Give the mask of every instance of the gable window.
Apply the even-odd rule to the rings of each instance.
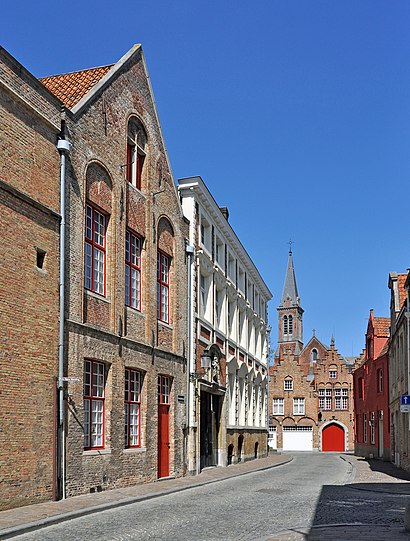
[[[84,388],[83,393],[84,415],[84,449],[103,448],[104,428],[104,397],[105,375],[105,368],[103,363],[94,361],[86,360],[84,363]]]
[[[169,280],[170,258],[158,250],[157,257],[157,319],[165,323],[169,323]]]
[[[276,415],[284,415],[284,399],[282,398],[273,398],[273,414]]]
[[[337,370],[333,369],[330,369],[329,372],[329,378],[332,379],[337,379]]]
[[[288,391],[292,391],[293,389],[293,379],[289,378],[288,378],[284,380],[284,390]]]
[[[132,119],[129,123],[127,145],[127,163],[126,167],[127,177],[127,181],[140,190],[144,163],[146,155],[145,149],[147,140],[145,131],[139,121]]]
[[[127,230],[126,235],[125,264],[125,304],[140,311],[141,309],[141,238],[128,231]]]
[[[293,401],[293,415],[304,415],[305,413],[305,399],[303,398],[294,398]]]
[[[84,287],[89,290],[101,295],[105,295],[105,272],[106,250],[106,216],[87,204],[86,211],[84,257]]]
[[[318,358],[318,352],[316,348],[314,348],[313,350],[312,348],[311,354],[311,358],[313,362],[317,362]]]
[[[141,372],[136,370],[126,369],[125,372],[125,397],[124,401],[125,441],[125,447],[140,447],[140,404],[141,382],[142,379]]]

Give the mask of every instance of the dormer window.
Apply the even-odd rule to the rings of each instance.
[[[127,150],[127,162],[126,169],[127,181],[140,190],[141,188],[144,163],[146,156],[146,149],[147,139],[145,131],[140,122],[136,119],[131,119],[128,127]]]

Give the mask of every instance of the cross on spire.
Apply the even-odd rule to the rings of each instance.
[[[288,243],[290,248],[289,249],[289,254],[292,254],[292,247],[293,241],[290,239]]]

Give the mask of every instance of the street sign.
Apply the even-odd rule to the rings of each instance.
[[[400,411],[403,412],[410,412],[410,395],[402,395],[400,398]]]
[[[64,382],[76,382],[80,381],[80,378],[76,377],[63,377],[60,379]],[[410,403],[409,404],[410,406]]]

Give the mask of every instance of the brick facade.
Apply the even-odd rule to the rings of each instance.
[[[183,437],[184,405],[177,400],[185,393],[186,306],[186,275],[185,240],[188,232],[168,163],[141,48],[137,45],[107,73],[102,83],[93,88],[66,116],[71,148],[67,185],[67,199],[69,203],[67,255],[68,288],[67,303],[67,376],[79,378],[79,382],[68,383],[67,418],[67,469],[66,488],[68,496],[155,480],[164,474],[179,476],[183,471]],[[102,363],[104,370],[103,434],[97,445],[85,446],[83,423],[84,416],[83,385],[84,362]],[[105,218],[106,230],[104,285],[100,291],[94,291],[84,282],[85,216],[87,204]],[[140,440],[137,446],[128,447],[124,442],[124,391],[126,370],[136,370],[141,374],[140,415]],[[140,265],[141,296],[139,310],[125,306],[125,248],[127,231],[138,238],[141,244]],[[130,122],[137,122],[145,132],[146,139],[140,189],[126,180],[128,164],[127,145]],[[158,382],[160,376],[168,376],[171,382],[166,441],[169,451],[168,468],[159,470]],[[157,319],[157,255],[159,250],[169,258],[169,320],[163,323]]]
[[[355,429],[355,454],[371,458],[375,457],[387,460],[391,460],[390,443],[389,381],[388,372],[388,343],[390,322],[389,318],[374,317],[371,309],[366,334],[366,346],[360,360],[360,366],[354,371]]]
[[[2,332],[0,351],[0,510],[51,499],[55,492],[55,384],[57,375],[59,298],[58,294],[59,268],[59,155],[55,145],[59,129],[59,102],[50,94],[14,59],[0,47],[0,247],[0,325]]]
[[[290,251],[284,287],[281,302],[278,308],[279,336],[274,365],[269,367],[270,378],[269,395],[269,414],[270,447],[283,450],[331,450],[352,451],[354,446],[353,403],[353,387],[352,370],[356,359],[345,359],[336,350],[333,338],[330,347],[325,345],[314,335],[304,347],[301,327],[303,311],[297,289],[292,256]]]

